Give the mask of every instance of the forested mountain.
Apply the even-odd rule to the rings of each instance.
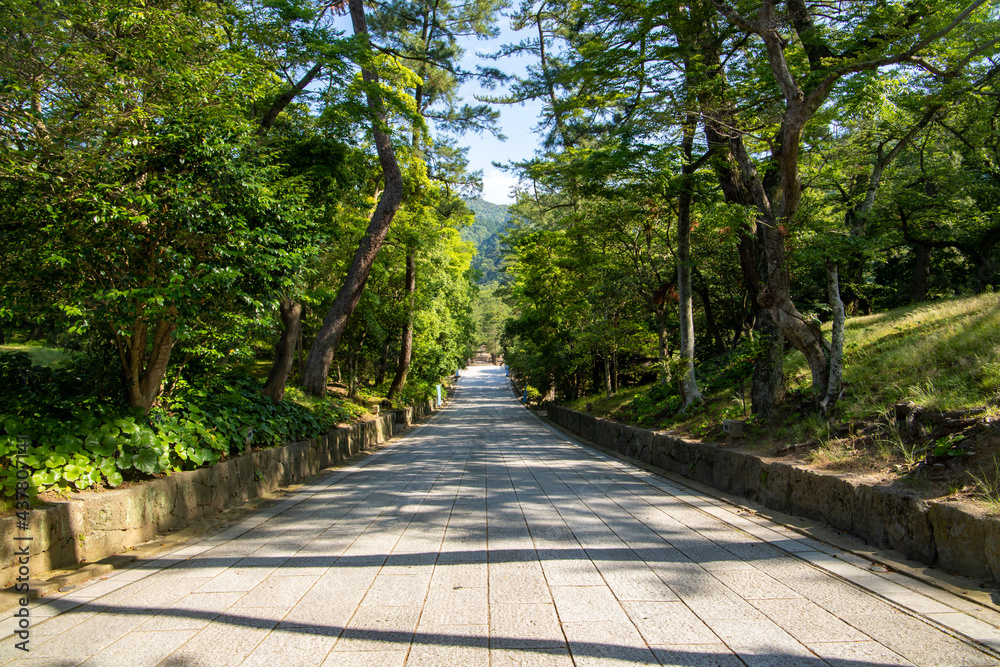
[[[500,277],[500,250],[501,244],[500,235],[507,231],[512,217],[508,206],[494,204],[477,198],[466,200],[466,204],[475,216],[474,223],[461,230],[462,240],[473,242],[477,249],[477,254],[473,261],[473,268],[481,272],[480,284],[496,283]]]

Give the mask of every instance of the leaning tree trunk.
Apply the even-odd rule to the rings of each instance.
[[[413,330],[416,279],[415,274],[415,255],[411,252],[406,255],[406,271],[405,275],[406,289],[409,294],[409,302],[407,320],[403,328],[400,353],[396,373],[386,397],[391,400],[402,390],[405,385],[412,356]]]
[[[768,312],[755,298],[761,290],[761,275],[767,275],[762,226],[755,218],[739,228],[738,252],[744,287],[750,296],[751,308],[754,318],[754,329],[761,338],[763,344],[754,360],[751,389],[752,411],[762,419],[770,419],[784,393],[783,366],[783,337]],[[704,114],[703,127],[707,143],[719,154],[712,164],[726,201],[746,207],[756,206],[753,188],[760,185],[755,170],[745,174],[739,158],[747,154],[740,134],[732,132],[735,113],[729,102],[712,98],[704,87],[698,97]],[[722,72],[721,62],[713,41],[706,45],[706,53],[713,72]]]
[[[361,298],[372,266],[380,250],[395,214],[401,204],[403,191],[402,177],[390,138],[383,130],[386,117],[384,106],[377,92],[378,78],[373,69],[362,68],[363,79],[367,86],[367,103],[374,116],[372,128],[376,148],[384,176],[385,186],[364,236],[359,244],[346,278],[318,333],[310,350],[303,379],[303,388],[308,395],[321,396],[325,394],[328,374],[333,358],[350,316]],[[349,0],[348,4],[355,33],[367,43],[368,33],[362,0]],[[365,52],[370,55],[371,51],[369,46]]]
[[[120,334],[116,335],[116,340],[129,406],[140,408],[144,413],[148,413],[160,390],[174,343],[173,331],[177,328],[174,319],[177,310],[172,308],[168,317],[157,320],[149,352],[147,352],[149,325],[145,320],[140,319],[134,324],[131,335],[127,337]]]
[[[282,401],[285,391],[288,376],[294,363],[295,352],[301,333],[301,320],[303,309],[302,304],[296,302],[290,297],[285,297],[281,302],[279,312],[283,327],[281,335],[275,349],[274,360],[266,383],[261,393],[276,402]]]
[[[757,302],[766,309],[786,339],[804,355],[810,368],[814,391],[821,400],[828,385],[827,352],[828,347],[819,327],[798,312],[790,298],[788,269],[785,259],[785,238],[774,218],[763,221],[763,234],[767,266],[765,287],[757,296]]]
[[[831,341],[831,347],[829,356],[828,377],[824,396],[821,401],[821,410],[825,415],[839,399],[842,385],[844,328],[846,318],[845,307],[840,295],[838,263],[827,259],[827,281],[828,297],[833,313]]]

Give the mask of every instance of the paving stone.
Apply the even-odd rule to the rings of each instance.
[[[84,607],[77,607],[72,610],[68,611],[57,616],[51,617],[40,623],[33,624],[31,628],[31,636],[37,638],[61,634],[79,625],[88,619],[96,615],[96,611],[89,611]]]
[[[263,581],[236,602],[234,607],[294,607],[317,581],[319,577],[311,576],[271,576]]]
[[[907,660],[878,643],[873,641],[864,641],[860,642],[821,642],[809,644],[809,648],[833,667],[855,667],[859,665],[877,665],[881,667],[913,667],[914,663]]]
[[[684,603],[702,620],[743,620],[764,619],[763,614],[746,601],[738,596],[720,582],[711,583],[703,581],[698,583],[682,582],[668,582],[670,586]]]
[[[175,630],[170,631],[143,633],[133,633],[127,634],[83,663],[87,667],[120,667],[124,665],[155,665],[168,657],[195,634],[197,630]]]
[[[211,621],[225,612],[239,600],[243,594],[238,592],[222,593],[215,592],[209,593],[200,593],[196,592],[185,596],[166,609],[157,614],[141,625],[136,628],[136,632],[161,632],[171,630],[199,630],[207,626]]]
[[[583,586],[604,585],[604,580],[598,570],[590,560],[584,550],[552,550],[540,555],[545,578],[549,586]]]
[[[996,626],[974,617],[957,612],[931,613],[925,615],[936,622],[997,650],[1000,650],[1000,631]]]
[[[744,667],[745,663],[732,653],[726,645],[721,643],[711,644],[689,644],[681,646],[650,646],[659,663],[664,667]]]
[[[367,606],[378,606],[382,607],[395,606],[407,607],[424,603],[429,584],[430,572],[428,571],[427,576],[419,575],[387,575],[381,574],[376,577],[362,603]]]
[[[561,622],[566,623],[589,622],[627,622],[627,616],[609,588],[605,586],[559,586],[552,588],[552,594]]]
[[[421,610],[419,606],[395,607],[363,607],[359,609],[343,632],[334,647],[334,651],[372,651],[397,650],[408,646],[416,629]]]
[[[554,604],[495,604],[490,606],[489,625],[492,649],[560,649],[566,645]]]
[[[867,640],[866,636],[837,617],[824,610],[813,602],[803,599],[758,599],[751,602],[758,610],[799,641],[805,644],[816,642],[854,642]]]
[[[460,667],[481,667],[490,663],[489,649],[485,646],[427,646],[421,645],[412,647],[405,663],[406,666],[435,667],[446,665]]]
[[[451,625],[425,626],[421,624],[420,630],[415,634],[406,665],[466,665],[470,666],[487,665],[489,661],[489,644],[488,625],[467,625],[455,626]]]
[[[714,571],[713,575],[724,584],[742,598],[746,600],[775,599],[802,598],[799,594],[762,572],[755,570],[728,570],[726,571]]]
[[[428,593],[420,621],[421,625],[487,625],[489,621],[489,610],[487,588],[434,588]]]
[[[373,667],[372,653],[368,651],[332,651],[322,663],[322,667]],[[408,650],[388,650],[378,653],[378,667],[400,667],[405,664]]]
[[[770,620],[706,620],[707,625],[743,660],[749,665],[816,665],[823,664],[807,648]]]
[[[573,667],[573,662],[567,649],[533,649],[527,650],[502,649],[490,651],[490,667]]]
[[[222,623],[215,623],[200,631],[178,649],[168,660],[179,666],[188,664],[199,665],[239,665],[265,638],[276,624],[276,619],[267,619],[240,618],[238,624]]]
[[[487,563],[439,563],[434,569],[430,584],[430,588],[449,588],[453,589],[466,588],[486,588],[488,580]]]
[[[553,600],[542,572],[540,565],[537,561],[533,563],[528,562],[504,563],[490,564],[488,573],[489,599],[490,604],[501,603],[547,603]]]
[[[850,618],[850,623],[876,641],[914,663],[922,667],[942,667],[960,665],[964,667],[972,667],[997,664],[996,660],[963,642],[939,631],[919,620],[904,614],[895,614],[890,616],[866,615]]]
[[[51,636],[48,640],[37,646],[32,646],[31,654],[35,657],[56,659],[68,656],[79,657],[89,657],[96,654],[152,617],[156,610],[146,612],[128,613],[114,613],[107,611],[92,616],[63,633]]]
[[[339,631],[326,628],[276,628],[263,639],[244,662],[240,663],[240,667],[273,667],[277,665],[294,665],[298,667],[311,667],[323,664],[335,644]]]
[[[613,570],[609,568],[601,569],[604,579],[616,598],[621,601],[675,601],[680,599],[654,572],[641,563],[638,567],[625,568]]]
[[[295,627],[344,627],[356,611],[365,591],[360,591],[352,596],[347,594],[339,595],[326,591],[310,591],[294,606],[280,622],[280,626]],[[243,608],[235,607],[234,611],[238,611]]]
[[[701,620],[684,604],[678,601],[644,601],[640,602],[624,602],[623,606],[628,616],[638,629],[642,636],[648,644],[710,644],[718,642],[718,638],[706,624]]]
[[[602,622],[568,623],[564,622],[563,627],[576,666],[659,664],[657,659],[645,643],[636,628],[630,622]]]

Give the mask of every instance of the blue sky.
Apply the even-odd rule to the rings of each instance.
[[[470,170],[483,172],[483,199],[496,204],[512,204],[511,188],[517,184],[516,177],[493,166],[494,162],[503,164],[530,158],[537,148],[539,137],[534,133],[541,102],[520,105],[499,105],[500,114],[499,129],[508,138],[502,142],[488,133],[480,135],[470,133],[458,138],[459,145],[470,147],[469,154]],[[494,40],[465,39],[463,46],[466,50],[462,63],[468,70],[474,70],[476,64],[494,67],[513,74],[523,74],[528,64],[533,61],[529,58],[510,58],[500,61],[495,61],[479,58],[477,54],[494,52],[502,44],[520,42],[526,33],[512,31],[508,17],[502,17],[499,23],[501,34]],[[474,96],[480,93],[488,95],[501,95],[503,90],[489,91],[481,88],[476,82],[469,82],[460,88],[461,97],[470,104],[475,104]],[[336,20],[336,26],[348,35],[353,33],[349,16],[343,15]]]
[[[523,160],[532,157],[538,145],[539,136],[533,132],[541,105],[540,101],[526,104],[499,106],[501,132],[508,138],[503,143],[489,134],[478,135],[469,133],[459,138],[459,143],[470,148],[469,155],[470,169],[483,171],[483,199],[496,204],[507,204],[513,201],[509,191],[516,183],[516,177],[493,166],[494,162],[505,164],[510,161]],[[497,49],[501,44],[519,42],[524,38],[524,32],[516,32],[510,29],[508,18],[503,18],[500,23],[501,35],[495,40],[489,41],[469,40],[464,44],[466,51],[463,65],[472,70],[476,64],[496,67],[510,73],[522,74],[531,62],[529,58],[513,58],[502,61],[489,61],[477,57],[476,53],[488,53]],[[504,91],[486,91],[473,81],[462,86],[460,93],[467,102],[474,103],[473,97],[477,94],[498,95]]]

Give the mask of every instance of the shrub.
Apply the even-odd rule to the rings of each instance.
[[[79,367],[52,369],[33,366],[26,353],[0,355],[0,480],[5,496],[13,495],[18,464],[30,469],[32,486],[38,491],[92,488],[102,484],[113,487],[129,479],[209,465],[246,451],[248,446],[267,447],[319,435],[365,411],[360,407],[329,400],[319,401],[311,408],[289,401],[274,403],[259,393],[257,380],[236,374],[206,378],[196,386],[180,380],[148,415],[139,414],[116,401],[87,391],[96,386]],[[30,440],[27,455],[15,460],[17,441],[21,436]]]

